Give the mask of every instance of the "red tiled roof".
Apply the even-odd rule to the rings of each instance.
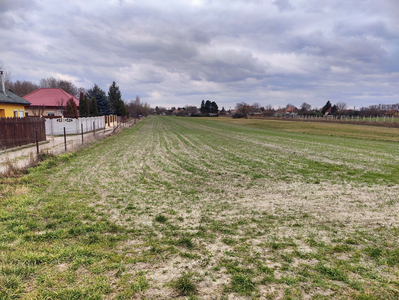
[[[286,112],[293,112],[299,110],[295,107],[290,107],[286,109]]]
[[[60,106],[61,101],[63,101],[63,105],[65,105],[67,101],[71,98],[73,98],[77,106],[79,106],[79,100],[74,96],[67,93],[60,88],[41,88],[23,97],[27,101],[31,102],[31,105],[56,106]]]

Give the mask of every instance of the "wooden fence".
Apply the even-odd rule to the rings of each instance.
[[[28,144],[36,142],[36,131],[37,133],[38,142],[46,140],[45,123],[45,119],[38,117],[26,117],[24,118],[0,118],[0,149],[4,149],[11,148]]]

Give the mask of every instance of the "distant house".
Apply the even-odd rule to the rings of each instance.
[[[399,114],[399,112],[395,110],[389,110],[385,112],[385,115],[388,116],[398,116]]]
[[[77,108],[79,105],[79,100],[74,96],[67,93],[60,88],[41,88],[37,90],[23,97],[23,98],[31,103],[31,106],[26,106],[26,115],[29,116],[37,115],[40,116],[62,116],[63,111],[63,107],[65,107],[67,101],[71,98],[75,101]]]
[[[2,90],[1,92],[0,90],[0,117],[24,117],[25,115],[25,107],[28,107],[30,104],[30,102],[20,97],[9,91]]]
[[[279,117],[283,116],[283,114],[284,116],[286,111],[281,109],[280,109],[278,110],[274,113],[274,116]]]
[[[260,117],[262,116],[262,112],[260,111],[253,111],[247,114],[250,116],[255,117]]]
[[[288,107],[285,111],[285,114],[288,115],[297,115],[298,113],[298,108],[293,106],[292,107]]]
[[[332,106],[330,107],[326,110],[324,115],[326,116],[331,115],[332,109],[333,107]]]

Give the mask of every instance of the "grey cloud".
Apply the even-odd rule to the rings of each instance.
[[[277,6],[280,11],[289,11],[294,9],[294,8],[291,4],[289,0],[274,0],[273,3],[273,4]]]
[[[0,1],[0,33],[7,42],[7,47],[0,49],[0,56],[4,65],[9,67],[15,79],[30,79],[38,82],[42,77],[61,74],[78,78],[75,83],[90,85],[94,82],[105,88],[114,79],[120,84],[124,99],[134,98],[138,93],[153,105],[197,105],[206,95],[226,106],[234,106],[238,101],[257,102],[282,106],[289,102],[300,105],[304,100],[313,105],[323,105],[327,98],[334,102],[345,101],[349,104],[359,106],[364,102],[391,101],[399,92],[397,85],[399,68],[397,43],[399,27],[393,12],[398,6],[397,2],[385,0],[378,2],[369,0],[243,1],[199,1],[197,5],[186,2],[145,1],[57,1],[44,0],[40,1]],[[156,91],[160,97],[152,98]]]

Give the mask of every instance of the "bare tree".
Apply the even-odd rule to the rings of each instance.
[[[13,93],[21,97],[22,97],[40,88],[40,86],[36,84],[29,81],[22,81],[18,80],[14,82],[9,82],[8,87],[7,89],[11,90]]]
[[[80,92],[78,88],[70,81],[61,79],[57,79],[53,77],[48,77],[50,78],[44,78],[40,80],[40,86],[43,88],[60,88],[64,90],[66,92],[72,95],[77,97],[78,96]]]
[[[134,100],[129,103],[125,104],[127,108],[128,112],[130,116],[137,117],[140,115],[144,116],[148,116],[150,114],[151,110],[149,104],[145,103],[141,103],[140,98],[139,96],[136,96],[135,100]]]
[[[347,104],[344,102],[338,102],[337,104],[336,102],[336,106],[338,110],[338,112],[342,112],[347,109]]]
[[[43,115],[45,108],[43,105],[32,105],[34,106],[30,106],[32,113],[35,116],[43,116]]]
[[[198,108],[195,106],[190,106],[186,105],[185,108],[185,110],[184,110],[187,114],[188,116],[192,116],[191,115],[199,112]]]
[[[66,111],[66,104],[63,99],[58,99],[56,100],[58,112],[62,114],[62,116],[64,116]]]
[[[266,116],[273,116],[274,112],[275,112],[273,106],[270,104],[266,105],[264,108],[263,115]]]
[[[311,105],[305,102],[303,103],[302,103],[301,107],[301,111],[303,112],[307,112],[311,110]]]
[[[252,105],[252,106],[254,110],[255,111],[259,111],[260,109],[260,104],[258,102],[254,102]]]

